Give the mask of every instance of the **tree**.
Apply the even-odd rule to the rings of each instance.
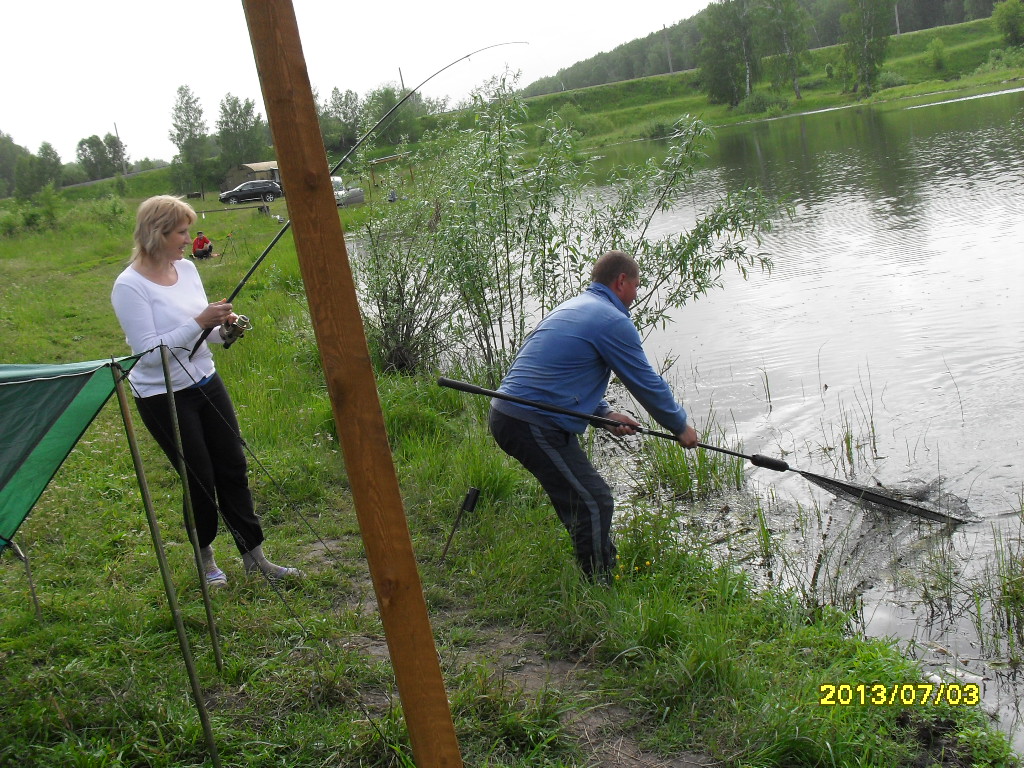
[[[649,228],[656,213],[684,199],[710,133],[700,122],[686,118],[680,121],[664,161],[622,170],[598,196],[570,128],[554,117],[544,124],[545,139],[535,151],[524,132],[526,109],[512,82],[502,77],[475,94],[473,128],[467,131],[450,124],[422,140],[417,158],[417,200],[381,203],[367,222],[356,275],[378,357],[399,370],[427,369],[456,360],[474,376],[496,382],[536,320],[555,305],[585,288],[594,258],[605,250],[622,249],[636,256],[646,281],[631,313],[642,333],[668,321],[670,312],[717,286],[726,267],[733,266],[745,275],[748,268],[771,266],[767,257],[748,249],[771,222],[772,207],[753,190],[722,199],[687,232],[658,237]]]
[[[16,165],[19,157],[31,154],[27,149],[14,143],[12,137],[0,131],[0,197],[8,196],[14,189]]]
[[[79,141],[76,150],[76,155],[78,162],[82,167],[90,180],[109,178],[115,175],[117,168],[112,160],[108,146],[99,136],[95,134]]]
[[[63,164],[59,155],[53,146],[48,142],[43,142],[40,146],[37,156],[39,160],[41,176],[44,184],[52,183],[56,189],[61,186],[63,170]]]
[[[401,144],[404,140],[416,141],[419,137],[415,118],[425,113],[422,97],[415,93],[389,120],[378,129],[377,136],[381,143],[393,145]],[[405,94],[393,85],[388,83],[367,94],[363,103],[360,122],[360,132],[364,132],[379,121]]]
[[[179,151],[172,162],[178,183],[182,188],[200,186],[204,184],[204,167],[207,127],[199,100],[185,84],[177,89],[176,101],[172,113],[172,129],[169,134],[169,138]]]
[[[1024,45],[1024,4],[1019,0],[1004,0],[993,8],[992,18],[996,26],[1009,46],[1017,46]]]
[[[113,171],[111,175],[126,173],[129,159],[126,145],[114,134],[108,133],[103,137],[103,142]]]
[[[360,98],[356,92],[351,90],[341,92],[336,86],[332,91],[329,99],[322,103],[318,103],[318,113],[325,149],[331,152],[342,153],[351,148],[358,140],[361,108]]]
[[[26,200],[41,190],[44,185],[42,178],[40,161],[36,156],[29,154],[20,156],[17,160],[15,168],[14,195],[21,200]]]
[[[845,8],[846,0],[802,0],[811,17],[811,26],[814,36],[814,47],[821,47],[833,45],[839,42],[842,30],[841,23],[841,17]]]
[[[735,33],[737,20],[733,0],[722,0],[709,6],[701,20],[702,39],[700,58],[700,73],[702,84],[712,102],[737,105],[745,95],[744,85],[746,68],[741,38]]]
[[[68,186],[88,182],[88,176],[81,164],[77,162],[70,162],[63,165],[61,175],[63,184]]]
[[[855,94],[863,86],[865,94],[870,94],[876,81],[884,59],[889,37],[888,31],[894,19],[894,0],[849,0],[849,12],[842,17],[844,44],[843,53],[845,61],[849,67],[852,80],[852,90]]]
[[[969,21],[988,17],[992,15],[994,11],[994,0],[964,0],[964,20]]]
[[[221,152],[222,165],[229,168],[240,164],[262,160],[267,152],[268,142],[267,125],[260,113],[256,111],[254,102],[250,99],[241,100],[229,93],[220,102],[220,114],[216,124],[218,133],[217,137]]]
[[[59,156],[53,146],[45,141],[40,147],[38,156],[27,153],[19,156],[15,162],[13,192],[20,199],[28,199],[36,195],[49,184],[55,189],[60,186],[62,174],[62,164]]]
[[[799,81],[800,65],[807,53],[808,45],[808,14],[800,6],[796,0],[762,0],[762,6],[767,49],[773,54],[773,68],[778,80],[788,80],[793,89],[796,99],[801,99]]]

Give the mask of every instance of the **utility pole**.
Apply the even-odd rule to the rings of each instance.
[[[127,176],[127,170],[124,146],[121,142],[118,131],[117,126],[115,121],[114,126],[115,132],[115,136],[117,139],[121,157],[122,175]]]
[[[666,53],[668,65],[668,73],[671,74],[674,72],[672,62],[670,43],[668,36],[667,26],[663,25],[663,37],[665,44]]]

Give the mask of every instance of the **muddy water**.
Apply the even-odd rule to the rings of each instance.
[[[1021,684],[1005,663],[1014,653],[1004,633],[1001,639],[986,595],[999,559],[1019,544],[1024,477],[1024,92],[1018,91],[919,108],[857,108],[723,129],[697,181],[690,205],[660,217],[657,228],[665,234],[689,227],[695,216],[727,190],[750,184],[789,200],[796,213],[763,242],[776,263],[771,275],[727,276],[725,288],[680,310],[674,324],[650,337],[646,347],[657,359],[677,358],[669,374],[698,423],[709,415],[748,451],[784,457],[795,467],[868,485],[897,487],[933,501],[965,500],[973,519],[955,532],[850,506],[814,489],[796,474],[752,470],[749,480],[772,500],[768,521],[780,555],[770,569],[832,598],[859,602],[865,634],[898,638],[908,652],[937,674],[982,681],[986,701],[1022,751]],[[608,162],[621,162],[658,149],[634,147],[610,155]],[[722,517],[722,529],[751,527],[749,521]]]

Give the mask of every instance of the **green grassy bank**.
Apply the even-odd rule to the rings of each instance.
[[[709,542],[683,524],[695,499],[735,471],[682,467],[698,486],[672,502],[639,491],[618,521],[621,575],[609,589],[580,582],[567,539],[533,479],[496,449],[484,426],[486,403],[419,379],[381,376],[379,391],[465,765],[572,767],[633,764],[617,756],[626,744],[636,764],[659,765],[685,754],[721,766],[1015,766],[1005,739],[977,706],[875,704],[855,698],[822,705],[822,685],[918,686],[923,675],[888,642],[852,639],[846,614],[786,592],[761,591],[735,566],[715,562]],[[286,234],[235,304],[256,326],[240,343],[215,353],[252,451],[252,480],[272,559],[304,569],[307,578],[279,594],[246,576],[223,535],[217,549],[230,585],[214,595],[225,670],[214,665],[188,543],[181,525],[177,480],[149,437],[142,435],[144,459],[223,764],[235,766],[408,766],[410,751],[307,313],[293,243]],[[26,574],[12,557],[0,561],[1,766],[204,766],[208,758],[163,594],[119,417],[109,405],[65,464],[16,538],[31,560],[42,616],[34,615]],[[0,363],[97,360],[128,352],[108,302],[111,284],[128,259],[135,199],[110,197],[73,203],[54,200],[48,229],[0,238]],[[277,230],[277,223],[251,210],[216,211],[199,221],[225,255],[199,265],[210,297],[226,295]],[[441,558],[463,496],[470,485],[481,489],[480,504],[462,520],[445,558]],[[595,436],[594,449],[620,451],[620,445]],[[272,213],[286,215],[284,200],[271,204]]]
[[[801,97],[799,101],[790,87],[775,89],[768,83],[757,84],[753,97],[734,108],[724,104],[711,104],[700,88],[699,71],[693,70],[528,98],[530,122],[539,122],[554,111],[573,123],[583,135],[585,144],[599,146],[622,141],[665,136],[681,113],[695,115],[712,126],[867,103],[904,102],[911,98],[917,103],[947,99],[951,90],[966,95],[1001,90],[1024,76],[1024,63],[1018,54],[1004,58],[1005,44],[990,18],[961,24],[941,27],[890,37],[879,83],[872,95],[848,92],[839,73],[842,60],[841,47],[833,46],[809,51],[800,76]]]

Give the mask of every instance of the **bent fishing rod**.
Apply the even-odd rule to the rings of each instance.
[[[409,99],[430,81],[458,63],[486,50],[507,45],[526,44],[526,41],[507,41],[486,46],[457,58],[432,74],[398,100],[377,122],[366,131],[330,170],[329,175],[333,176],[363,143]],[[231,304],[274,247],[292,225],[289,218],[225,300]],[[213,329],[209,328],[203,330],[189,355],[190,361]]]
[[[794,471],[810,482],[836,495],[842,495],[858,501],[865,501],[933,521],[952,525],[963,524],[965,520],[940,512],[915,505],[884,495],[873,489],[826,477],[792,467],[784,460],[759,454],[749,455],[698,441],[696,447],[746,460],[756,466],[778,472]],[[483,395],[554,413],[582,419],[594,425],[622,427],[625,423],[609,418],[589,414],[488,389],[469,383],[440,376],[438,385],[472,394]],[[636,432],[678,442],[676,435],[640,426],[626,425],[632,427]]]

